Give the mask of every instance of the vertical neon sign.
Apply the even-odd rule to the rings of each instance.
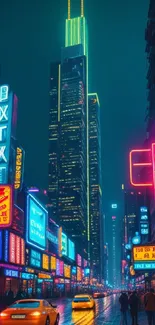
[[[9,91],[9,87],[6,85],[4,85],[0,87],[0,184],[6,184],[8,183],[9,159],[10,155],[11,137],[12,122],[13,104],[13,93]]]

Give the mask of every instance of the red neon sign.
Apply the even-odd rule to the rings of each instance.
[[[137,149],[130,151],[129,156],[129,160],[130,178],[130,182],[133,186],[138,187],[150,187],[155,186],[155,143],[153,143],[151,148],[149,149]],[[147,168],[148,175],[150,175],[150,180],[146,181],[137,181],[135,178],[135,172],[137,177],[138,173],[142,167],[145,168],[143,167]],[[139,160],[139,155],[141,155],[140,159]],[[138,158],[138,162],[137,160],[136,158]]]

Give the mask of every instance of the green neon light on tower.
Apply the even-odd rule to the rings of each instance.
[[[84,55],[88,56],[87,55],[88,53],[87,31],[87,27],[86,20],[84,16],[84,0],[81,0],[81,13],[80,17],[72,18],[71,17],[71,0],[68,0],[68,19],[66,19],[65,39],[65,47],[72,46],[80,44],[82,44],[84,49]]]

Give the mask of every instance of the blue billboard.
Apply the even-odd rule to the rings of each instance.
[[[68,240],[68,256],[71,260],[75,260],[75,245],[69,238]]]
[[[62,239],[61,237],[62,241],[62,254],[63,256],[67,256],[68,249],[67,248],[68,244],[67,246],[67,235],[62,232]]]
[[[46,231],[47,215],[47,211],[33,196],[29,194],[27,198],[27,242],[32,245],[43,250],[46,248]]]
[[[7,184],[9,180],[9,171],[10,159],[11,141],[12,129],[14,121],[14,97],[13,93],[9,91],[9,89],[8,85],[3,85],[1,86],[0,87],[0,184]]]

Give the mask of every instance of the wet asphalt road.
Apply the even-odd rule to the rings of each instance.
[[[119,325],[120,314],[120,310],[118,302],[118,296],[114,295],[112,296],[106,297],[102,299],[95,299],[96,305],[95,311],[91,310],[72,311],[71,305],[72,299],[65,299],[54,301],[53,300],[53,304],[56,304],[58,308],[60,315],[60,325],[92,325],[111,324],[115,324],[115,320],[117,325],[118,323]],[[111,322],[108,321],[113,317],[114,323],[110,321]]]

